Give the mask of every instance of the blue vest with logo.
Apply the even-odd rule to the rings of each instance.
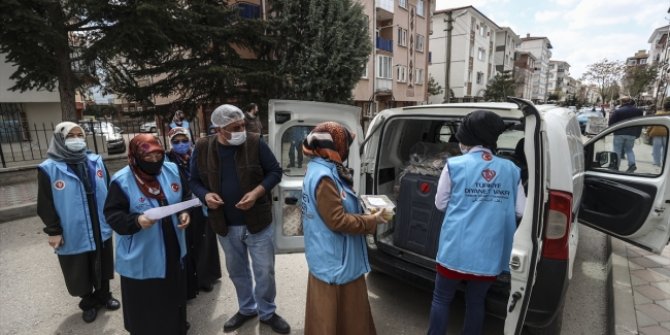
[[[508,266],[516,224],[515,206],[520,175],[520,169],[510,161],[493,156],[488,150],[475,150],[463,155],[448,159],[447,163],[451,180],[451,193],[441,230],[438,250],[436,259],[438,263],[447,268],[465,273],[486,276],[495,276],[504,271],[509,271]]]
[[[327,227],[317,210],[315,195],[318,184],[322,178],[327,177],[334,181],[343,198],[342,203],[346,213],[362,213],[359,199],[353,190],[342,181],[337,173],[335,165],[321,158],[314,158],[309,162],[303,183],[302,200],[302,217],[305,246],[305,253],[310,273],[323,282],[340,285],[350,282],[370,271],[364,235],[354,235],[332,231]]]
[[[73,255],[96,250],[92,227],[91,216],[84,186],[77,175],[69,169],[66,163],[47,159],[38,166],[50,177],[54,205],[62,226],[64,244],[55,251],[60,255]],[[100,155],[88,154],[86,162],[91,183],[96,201],[95,207],[97,209],[102,241],[108,240],[112,235],[112,229],[106,222],[103,212],[104,204],[107,194],[107,174]]]
[[[116,244],[116,271],[122,276],[135,279],[165,278],[166,266],[166,253],[161,222],[159,221],[149,228],[143,229],[133,235],[117,235]],[[146,197],[139,188],[129,167],[127,166],[113,176],[112,181],[117,183],[126,195],[130,205],[129,212],[140,214],[151,208],[160,207],[156,199]],[[161,172],[158,176],[158,180],[169,205],[182,201],[182,187],[177,166],[173,163],[164,162]],[[186,253],[185,232],[177,226],[179,222],[176,215],[172,215],[171,220],[176,233],[182,260]]]

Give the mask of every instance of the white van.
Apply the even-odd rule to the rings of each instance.
[[[670,238],[670,188],[667,183],[669,172],[667,147],[663,154],[661,167],[652,165],[651,146],[638,141],[634,147],[637,171],[626,174],[627,166],[613,150],[614,131],[624,128],[660,125],[670,129],[670,117],[649,117],[627,120],[604,130],[584,144],[574,111],[551,105],[534,106],[530,101],[510,98],[511,103],[467,103],[428,105],[397,108],[381,111],[372,119],[364,136],[360,121],[360,109],[352,106],[314,102],[273,100],[269,105],[269,144],[283,167],[289,166],[291,150],[289,134],[305,133],[322,121],[338,121],[356,133],[357,145],[351,146],[348,165],[354,169],[354,187],[361,194],[385,194],[396,203],[396,217],[388,224],[379,226],[377,232],[367,238],[370,262],[374,271],[381,271],[412,284],[430,288],[435,277],[435,254],[443,214],[434,207],[435,188],[445,161],[450,156],[460,154],[454,135],[463,117],[474,110],[483,109],[495,112],[504,119],[508,129],[499,137],[497,155],[510,159],[521,168],[528,195],[525,212],[517,228],[510,263],[511,274],[502,274],[487,295],[487,312],[505,319],[505,334],[520,334],[524,324],[532,333],[559,334],[565,293],[569,284],[578,243],[578,222],[659,254]],[[273,191],[277,247],[279,252],[302,252],[304,243],[300,227],[299,202],[307,158],[300,168],[285,168],[283,179]]]

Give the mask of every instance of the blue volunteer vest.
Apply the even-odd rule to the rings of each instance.
[[[49,176],[54,205],[62,226],[64,244],[55,251],[60,255],[73,255],[96,250],[92,227],[91,216],[84,186],[77,175],[69,169],[66,163],[47,159],[38,166]],[[103,212],[104,204],[107,194],[107,174],[100,156],[95,154],[88,154],[86,163],[96,202],[95,207],[97,208],[102,241],[108,240],[112,235],[112,229],[106,222]]]
[[[116,271],[122,276],[135,279],[165,278],[166,266],[166,255],[163,236],[162,225],[157,222],[148,229],[143,229],[133,235],[117,235],[116,242]],[[143,213],[150,208],[159,207],[158,201],[145,196],[138,187],[130,168],[127,166],[113,176],[112,181],[117,183],[126,195],[130,203],[129,213]],[[177,166],[173,163],[165,162],[158,177],[159,182],[169,204],[179,203],[182,199],[182,187]],[[177,227],[179,221],[176,215],[172,215],[171,218],[180,248],[181,258],[186,255],[185,235],[183,230]]]
[[[302,200],[302,216],[305,246],[305,254],[310,272],[317,278],[326,283],[339,285],[348,283],[358,278],[362,275],[370,271],[364,235],[353,235],[333,231],[328,228],[318,213],[315,196],[317,185],[322,178],[327,177],[334,180],[341,195],[345,213],[362,213],[358,198],[352,189],[341,180],[336,170],[335,165],[321,158],[313,158],[308,164],[306,174],[303,181]]]
[[[450,269],[471,274],[487,276],[495,276],[504,271],[509,271],[508,266],[516,224],[515,206],[520,175],[520,169],[510,161],[493,156],[488,150],[475,150],[464,155],[448,159],[447,163],[451,180],[451,193],[441,230],[438,250],[436,258],[438,263]]]

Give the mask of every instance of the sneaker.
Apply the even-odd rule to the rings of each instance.
[[[272,329],[274,332],[282,334],[286,334],[290,333],[291,329],[289,325],[282,317],[275,313],[273,313],[273,314],[269,319],[265,320],[260,320],[260,322],[269,325]]]
[[[637,170],[635,169],[637,169],[635,164],[632,165],[627,168],[626,173],[631,173],[635,171]]]

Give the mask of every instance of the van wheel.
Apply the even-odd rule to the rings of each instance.
[[[562,304],[556,316],[552,322],[546,326],[541,328],[531,327],[527,326],[528,332],[533,335],[560,335],[562,326],[563,316],[563,304]]]

